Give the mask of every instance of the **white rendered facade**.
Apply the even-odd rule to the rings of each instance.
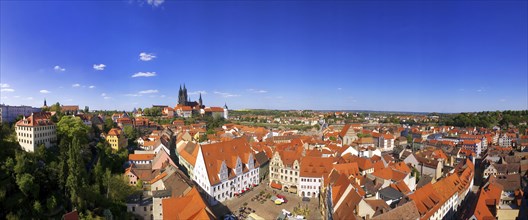
[[[318,198],[320,191],[321,183],[323,182],[323,178],[305,177],[300,176],[299,186],[298,191],[298,196],[305,197],[307,197]]]
[[[25,118],[16,123],[15,130],[17,135],[17,139],[22,148],[26,151],[30,152],[34,152],[36,147],[37,147],[41,144],[45,144],[45,147],[50,147],[52,143],[56,142],[57,139],[56,134],[56,126],[52,122],[45,119],[46,123],[36,123],[32,115],[31,117]]]
[[[236,164],[236,168],[232,170],[235,176],[229,176],[227,164],[225,160],[222,161],[219,167],[219,171],[213,170],[208,170],[201,147],[200,146],[193,172],[193,179],[202,189],[207,194],[205,199],[210,205],[215,205],[219,202],[222,202],[232,198],[238,194],[239,194],[259,183],[259,168],[254,166],[254,158],[252,154],[249,155],[249,162],[244,165],[241,158],[237,156]],[[212,184],[207,173],[212,172],[212,175],[217,175],[220,181]],[[244,172],[243,165],[248,169]]]

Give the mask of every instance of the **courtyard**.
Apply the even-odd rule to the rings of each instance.
[[[244,194],[212,207],[214,213],[222,220],[224,215],[231,213],[239,219],[246,219],[249,214],[253,213],[265,219],[276,219],[282,211],[283,209],[293,214],[295,207],[303,207],[301,208],[307,215],[303,217],[306,219],[322,219],[319,207],[319,198],[311,198],[309,202],[305,201],[300,197],[295,194],[279,190],[273,189],[269,187],[267,181],[265,181]],[[278,194],[284,195],[288,202],[277,205],[270,198]]]

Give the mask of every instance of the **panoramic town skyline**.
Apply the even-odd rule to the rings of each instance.
[[[43,102],[88,106],[92,109],[126,110],[160,104],[174,106],[178,100],[178,89],[185,84],[191,100],[197,100],[201,92],[205,106],[222,106],[226,103],[230,109],[279,109],[358,110],[431,112],[462,112],[528,109],[528,21],[527,2],[433,2],[423,3],[337,2],[330,4],[314,2],[188,2],[140,1],[84,2],[26,2],[2,1],[0,9],[0,62],[1,104],[42,106]]]

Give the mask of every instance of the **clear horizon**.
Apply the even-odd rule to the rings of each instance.
[[[331,109],[366,109],[361,111],[428,112],[449,113],[528,109],[528,1],[480,2],[186,2],[138,1],[34,2],[0,1],[0,63],[1,103],[9,105],[26,105],[41,107],[45,97],[49,105],[56,103],[88,106],[92,109],[124,110],[155,105],[176,106],[179,86],[185,84],[192,100],[197,100],[201,91],[205,106],[223,106],[225,102],[230,109],[326,110]]]

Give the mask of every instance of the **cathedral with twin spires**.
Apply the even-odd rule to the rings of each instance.
[[[191,101],[189,97],[188,98],[187,90],[185,84],[183,84],[183,90],[181,85],[180,84],[178,99],[178,106],[189,106],[193,108],[197,108],[196,107],[200,108],[204,108],[202,100],[201,92],[200,94],[198,102],[194,101]]]
[[[201,92],[199,96],[198,102],[194,101],[191,101],[188,95],[187,90],[184,83],[183,87],[180,85],[178,97],[178,103],[174,109],[177,115],[181,117],[191,117],[193,111],[202,115],[211,115],[215,117],[219,116],[228,119],[228,108],[226,104],[222,107],[204,107]]]

